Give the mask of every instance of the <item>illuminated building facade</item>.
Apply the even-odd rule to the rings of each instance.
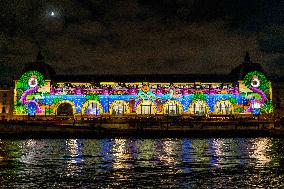
[[[48,69],[41,69],[45,63],[39,61],[27,69],[15,83],[14,94],[14,115],[20,116],[24,115],[37,116],[80,116],[92,117],[104,115],[120,116],[135,115],[147,116],[154,115],[167,115],[174,116],[178,115],[191,116],[219,115],[262,114],[271,114],[273,110],[271,83],[264,74],[259,64],[252,63],[247,56],[242,64],[227,75],[157,75],[109,76],[62,76],[51,74],[52,70]]]

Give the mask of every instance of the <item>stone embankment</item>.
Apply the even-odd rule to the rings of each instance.
[[[266,136],[284,137],[284,126],[279,122],[268,120],[198,120],[174,118],[161,119],[149,118],[121,119],[117,118],[115,119],[78,120],[64,120],[42,121],[38,120],[26,121],[22,121],[2,122],[0,128],[0,138],[91,138],[114,137],[145,137],[149,138],[164,137],[210,137],[214,136],[219,137],[243,137]]]

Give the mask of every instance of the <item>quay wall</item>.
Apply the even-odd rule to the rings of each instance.
[[[15,123],[1,123],[0,128],[0,138],[77,138],[84,138],[127,137],[144,137],[149,138],[172,137],[246,137],[265,136],[284,137],[284,126],[270,121],[250,122],[222,121],[224,122],[192,121],[181,124],[172,121],[164,122],[154,122],[146,119],[135,122],[122,122],[122,121],[113,123],[109,122],[76,122],[75,124],[70,122],[35,122],[35,121]]]

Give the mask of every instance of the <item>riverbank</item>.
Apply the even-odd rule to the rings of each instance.
[[[0,138],[97,138],[120,137],[133,137],[137,138],[141,137],[146,138],[177,137],[250,137],[265,136],[284,137],[284,127],[272,121],[246,120],[217,120],[213,121],[199,120],[177,120],[173,119],[169,120],[141,119],[135,120],[127,120],[116,119],[112,120],[84,120],[76,121],[72,120],[42,121],[32,121],[10,122],[1,123],[0,132]]]

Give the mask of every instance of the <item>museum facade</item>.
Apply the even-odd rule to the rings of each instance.
[[[15,85],[14,90],[14,104],[13,115],[18,116],[67,116],[94,117],[106,115],[113,116],[129,116],[133,115],[142,116],[154,116],[162,115],[177,116],[240,115],[253,114],[251,115],[268,114],[273,113],[272,94],[271,83],[263,71],[260,65],[250,61],[249,57],[246,57],[243,63],[233,70],[230,74],[222,75],[201,75],[112,75],[82,76],[56,75],[54,71],[40,59],[35,62],[28,65],[19,79],[14,81]]]

